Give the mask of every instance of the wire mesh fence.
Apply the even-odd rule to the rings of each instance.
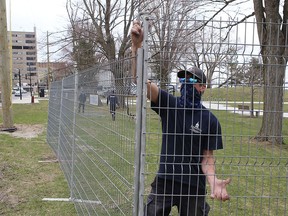
[[[108,64],[93,68],[63,79],[61,82],[55,82],[51,84],[49,104],[49,116],[47,140],[57,154],[71,191],[71,198],[75,203],[76,209],[80,215],[94,214],[99,215],[132,215],[134,171],[135,121],[136,87],[131,84],[131,78],[127,72],[125,64],[129,64],[130,59],[126,60]],[[121,79],[117,78],[111,74],[113,70]]]
[[[148,209],[146,205],[158,199],[162,207],[166,205],[168,212],[160,211],[159,215],[202,215],[209,210],[209,215],[287,215],[288,174],[287,123],[286,92],[284,80],[287,56],[261,55],[261,47],[257,41],[265,35],[256,34],[256,22],[247,22],[232,30],[226,27],[232,23],[224,21],[211,21],[208,25],[205,20],[171,20],[148,17],[142,17],[144,36],[143,43],[137,54],[137,85],[134,80],[131,62],[136,59],[130,58],[99,65],[51,84],[50,92],[47,140],[56,153],[69,184],[72,199],[79,215],[157,215],[156,208]],[[216,176],[220,179],[232,178],[231,183],[227,187],[230,197],[229,201],[223,202],[209,198],[212,186],[208,183],[206,189],[202,162],[204,157],[203,152],[207,150],[214,150]],[[187,70],[194,65],[204,71],[206,78],[206,88],[199,104],[193,99],[189,106],[188,101],[181,102],[181,98],[187,94],[177,76],[178,70]],[[150,80],[160,89],[156,103],[146,100],[146,91],[151,88]],[[202,210],[196,209],[189,213],[190,200],[196,199],[199,203],[204,200],[208,205],[202,205]],[[281,49],[287,46],[287,42],[283,44],[266,44]],[[167,23],[167,29],[159,28]],[[267,125],[274,125],[272,131]],[[160,191],[161,184],[165,190]]]

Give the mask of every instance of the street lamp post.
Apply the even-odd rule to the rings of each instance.
[[[34,97],[32,93],[32,87],[31,76],[32,76],[31,72],[30,63],[29,64],[29,69],[30,83],[30,93],[31,99],[31,103],[34,103]]]
[[[21,76],[20,69],[18,69],[19,85],[20,95],[20,100],[22,100],[22,92],[21,87],[22,89],[21,82]]]
[[[32,91],[31,86],[32,88],[31,79],[31,72],[30,63],[29,66],[29,70],[30,84],[30,94],[32,98]]]

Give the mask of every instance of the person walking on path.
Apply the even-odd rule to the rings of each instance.
[[[86,94],[81,91],[80,95],[79,96],[79,101],[78,112],[80,113],[82,107],[82,113],[84,113],[85,107],[86,98]]]
[[[119,106],[118,99],[114,92],[114,89],[111,94],[107,97],[107,106],[110,102],[110,112],[112,116],[112,120],[115,121],[116,115],[116,107]]]

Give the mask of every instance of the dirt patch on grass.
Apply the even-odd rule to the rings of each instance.
[[[6,163],[2,163],[4,164],[0,164],[0,176],[1,186],[2,186],[0,190],[0,203],[3,203],[6,207],[11,208],[15,207],[16,206],[21,202],[16,194],[14,188],[13,190],[13,186],[9,185],[9,187],[4,187],[7,186],[9,183],[10,185],[9,177],[7,177],[13,168]],[[1,206],[0,208],[0,216],[1,214]]]
[[[41,124],[36,124],[32,125],[26,124],[15,124],[16,130],[13,132],[0,131],[0,135],[2,133],[12,135],[10,136],[16,137],[29,139],[37,137],[39,134],[43,133],[44,129],[44,126]]]
[[[22,201],[20,201],[18,196],[12,194],[14,193],[14,192],[12,188],[10,188],[4,191],[0,191],[0,201],[1,203],[5,203],[5,205],[8,205],[10,207],[14,207],[20,203]]]

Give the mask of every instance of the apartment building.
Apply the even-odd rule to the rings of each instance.
[[[36,28],[34,28],[34,32],[28,32],[14,31],[8,32],[8,36],[9,40],[12,39],[12,61],[13,81],[14,86],[19,83],[19,73],[20,75],[21,83],[26,83],[33,86],[37,85],[38,81],[37,64],[37,47]]]

